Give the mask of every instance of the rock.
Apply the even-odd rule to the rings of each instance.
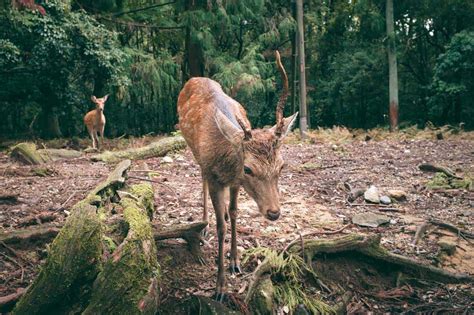
[[[162,162],[165,163],[173,163],[173,159],[171,157],[167,156],[165,156],[164,158],[163,156]]]
[[[384,204],[385,205],[391,204],[391,201],[390,197],[389,197],[385,195],[384,195],[380,197],[380,203]]]
[[[368,202],[374,203],[378,203],[380,202],[378,188],[372,185],[365,191],[364,195],[364,199]]]
[[[364,195],[365,191],[364,189],[359,189],[355,188],[357,189],[352,189],[349,194],[348,199],[349,202],[353,202],[358,198],[363,195]]]
[[[381,214],[377,214],[369,212],[357,214],[352,218],[352,222],[360,226],[373,227],[377,227],[383,224],[390,222],[390,218],[388,216]]]
[[[401,190],[389,190],[387,193],[389,197],[390,197],[398,201],[405,201],[407,198],[407,194],[405,191]]]

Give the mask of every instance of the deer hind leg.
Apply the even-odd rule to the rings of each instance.
[[[218,245],[218,269],[216,291],[216,295],[215,297],[217,301],[222,302],[224,298],[225,290],[224,260],[224,246],[226,230],[226,222],[224,218],[225,214],[225,199],[224,188],[211,182],[207,184],[209,184],[209,190],[212,203],[215,211],[217,227]]]
[[[93,133],[93,138],[96,145],[95,148],[98,150],[100,150],[100,144],[98,138],[97,130],[93,130],[92,135]]]
[[[101,147],[102,145],[103,147],[104,141],[104,135],[105,123],[100,129]]]
[[[203,229],[202,234],[205,237],[207,237],[209,232],[209,225],[208,206],[209,188],[207,180],[203,177],[202,179],[203,187],[203,195],[202,193],[203,201],[203,221],[208,222],[208,223],[205,229]]]
[[[236,228],[237,210],[237,202],[240,186],[235,186],[230,188],[230,194],[229,213],[231,225],[231,245],[230,260],[230,264],[229,269],[232,274],[238,274],[242,273],[240,266],[240,262],[237,251],[237,233]]]

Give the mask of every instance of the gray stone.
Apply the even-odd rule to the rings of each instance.
[[[380,202],[379,193],[377,187],[376,187],[372,185],[365,191],[364,195],[364,199],[368,202],[374,203],[378,203]]]
[[[380,199],[380,203],[381,203],[386,205],[391,204],[391,201],[390,197],[383,195],[385,196],[381,196]]]
[[[352,218],[352,222],[360,226],[371,227],[377,227],[383,224],[389,223],[391,219],[387,216],[382,214],[379,214],[368,212],[364,213],[357,214]]]
[[[171,157],[167,156],[165,156],[164,158],[163,156],[162,162],[165,163],[173,163],[173,159]]]

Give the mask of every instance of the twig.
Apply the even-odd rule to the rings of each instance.
[[[56,211],[59,211],[65,208],[63,207],[75,196],[78,191],[76,190],[56,209]]]

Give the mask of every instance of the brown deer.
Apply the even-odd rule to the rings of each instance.
[[[105,116],[103,112],[105,103],[107,100],[109,95],[105,95],[104,97],[100,98],[96,98],[95,96],[91,96],[92,102],[96,105],[96,109],[88,112],[84,117],[84,122],[92,139],[92,145],[94,149],[100,149],[100,145],[98,139],[98,133],[100,133],[101,140],[101,144],[103,144],[104,134],[104,130],[106,121]]]
[[[185,85],[179,94],[178,103],[179,125],[183,135],[201,169],[203,184],[203,220],[208,221],[207,202],[209,192],[216,216],[218,243],[218,269],[216,293],[216,299],[222,302],[225,292],[224,259],[224,243],[226,231],[226,207],[225,192],[228,187],[230,191],[229,213],[231,226],[230,272],[241,273],[237,249],[236,235],[237,201],[240,185],[255,200],[262,215],[270,220],[277,220],[280,215],[278,180],[284,164],[280,151],[282,141],[297,118],[297,113],[287,118],[283,118],[283,110],[288,94],[288,79],[278,52],[276,52],[276,62],[283,80],[283,90],[276,108],[276,125],[267,129],[252,129],[244,108],[236,101],[224,93],[220,85],[211,79],[199,77],[192,78]]]

